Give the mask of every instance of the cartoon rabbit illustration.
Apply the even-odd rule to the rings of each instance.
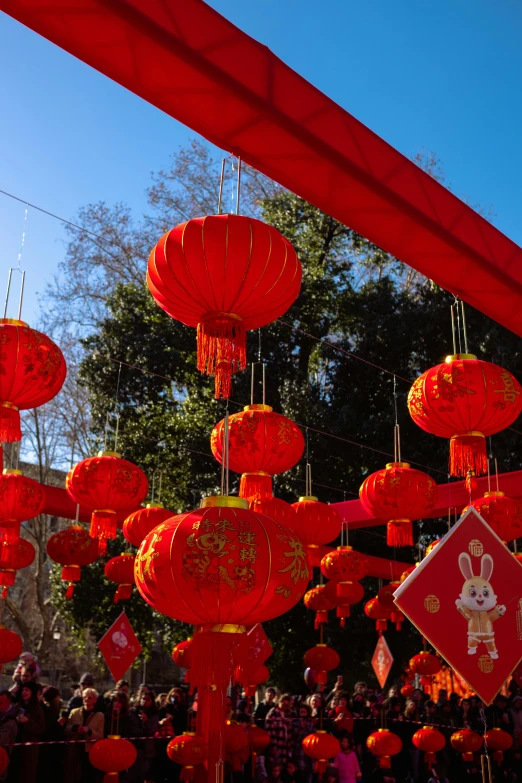
[[[468,620],[468,655],[476,654],[480,642],[484,643],[487,651],[492,659],[498,659],[498,653],[495,642],[494,622],[505,614],[506,609],[504,605],[497,605],[497,598],[489,581],[492,575],[494,563],[490,554],[484,554],[481,559],[481,567],[480,576],[474,576],[470,556],[466,553],[461,553],[458,560],[461,572],[465,580],[460,597],[456,601],[457,610]]]

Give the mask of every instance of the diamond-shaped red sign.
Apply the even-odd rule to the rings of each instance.
[[[142,651],[142,648],[127,617],[126,613],[123,611],[110,627],[98,643],[99,648],[115,681],[121,679]]]
[[[251,628],[247,634],[248,644],[248,660],[253,662],[254,661],[262,665],[273,654],[273,649],[269,640],[261,624],[259,623]]]
[[[522,566],[472,506],[395,592],[395,601],[401,610],[486,704],[490,704],[522,657]]]
[[[378,681],[381,688],[383,688],[393,664],[393,657],[384,636],[380,636],[377,643],[371,662]]]

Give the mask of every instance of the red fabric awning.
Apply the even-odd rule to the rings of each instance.
[[[0,0],[0,9],[196,131],[225,150],[241,155],[245,161],[372,241],[516,333],[522,336],[522,252],[520,248],[455,196],[277,58],[270,50],[248,36],[200,0]]]

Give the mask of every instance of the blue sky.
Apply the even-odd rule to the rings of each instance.
[[[345,0],[215,0],[210,4],[251,35],[270,47],[276,54],[402,152],[411,157],[423,148],[439,155],[449,183],[457,194],[485,207],[492,206],[496,225],[522,245],[521,197],[522,179],[522,113],[519,96],[522,67],[522,6],[515,0],[444,0],[429,4],[407,0],[360,2]],[[139,213],[146,209],[145,191],[151,171],[167,164],[169,153],[192,136],[187,129],[6,16],[0,14],[0,108],[0,187],[73,221],[79,206],[93,201],[126,201]],[[58,222],[29,209],[25,247],[22,262],[28,273],[24,318],[35,323],[40,296],[64,254],[64,232]],[[9,265],[17,265],[25,207],[0,195],[0,298]]]

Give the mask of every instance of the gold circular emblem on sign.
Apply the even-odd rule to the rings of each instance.
[[[424,602],[424,606],[427,612],[431,614],[437,613],[440,608],[440,601],[436,595],[429,594],[425,597]]]
[[[468,548],[471,555],[476,557],[480,557],[484,554],[484,549],[483,545],[481,541],[477,539],[474,539],[470,541]]]
[[[492,659],[489,655],[481,655],[478,660],[478,666],[482,673],[491,673],[494,667],[494,663]]]

